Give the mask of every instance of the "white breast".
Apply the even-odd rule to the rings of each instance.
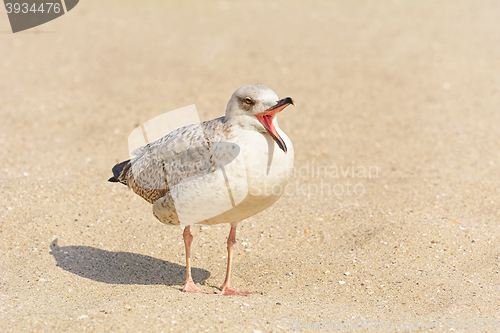
[[[250,217],[260,212],[269,207],[281,197],[285,190],[286,185],[293,169],[294,153],[293,146],[287,135],[279,129],[278,130],[288,149],[287,153],[283,152],[269,135],[250,130],[241,130],[234,142],[240,146],[245,168],[244,173],[242,169],[239,177],[235,177],[236,174],[227,176],[232,188],[236,187],[247,191],[247,194],[242,201],[238,203],[232,209],[201,223],[206,224],[228,223],[242,220]],[[236,179],[239,184],[231,183],[231,178]]]
[[[278,129],[279,134],[283,139],[288,149],[287,153],[283,152],[269,135],[253,131],[243,131],[240,145],[245,162],[249,192],[249,196],[267,198],[267,200],[272,200],[273,202],[279,198],[283,192],[293,167],[294,154],[293,147],[291,142],[284,132]]]

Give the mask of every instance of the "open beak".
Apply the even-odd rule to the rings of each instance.
[[[292,98],[287,97],[277,102],[277,104],[266,110],[256,115],[256,116],[259,121],[266,129],[271,136],[281,149],[287,154],[287,148],[284,142],[277,132],[272,122],[275,114],[281,111],[290,104],[294,105]]]

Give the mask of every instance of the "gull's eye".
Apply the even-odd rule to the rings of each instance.
[[[253,104],[253,102],[251,98],[247,97],[245,100],[245,103],[249,105],[252,104]]]

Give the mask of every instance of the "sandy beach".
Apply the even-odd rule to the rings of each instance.
[[[83,1],[59,19],[13,35],[6,14],[0,14],[0,332],[204,332],[375,331],[402,332],[458,330],[493,332],[500,329],[500,61],[500,3],[496,1],[200,1]],[[230,225],[193,226],[193,274],[196,284],[215,295],[181,293],[185,277],[185,259],[181,228],[161,224],[152,214],[151,205],[120,184],[107,182],[114,164],[129,158],[128,135],[139,125],[165,112],[195,104],[202,121],[222,116],[232,92],[246,84],[265,84],[281,97],[292,96],[296,104],[279,113],[280,126],[295,144],[295,171],[281,199],[269,209],[239,224],[233,275],[234,287],[260,293],[242,298],[219,295],[226,268],[226,239]]]

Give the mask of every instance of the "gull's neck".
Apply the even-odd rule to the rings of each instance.
[[[252,130],[263,133],[268,133],[264,127],[258,120],[254,115],[234,115],[230,116],[226,115],[225,120],[230,126],[234,126],[239,127],[245,130]],[[273,123],[274,127],[278,130],[279,129],[277,117],[275,115],[273,118]]]

